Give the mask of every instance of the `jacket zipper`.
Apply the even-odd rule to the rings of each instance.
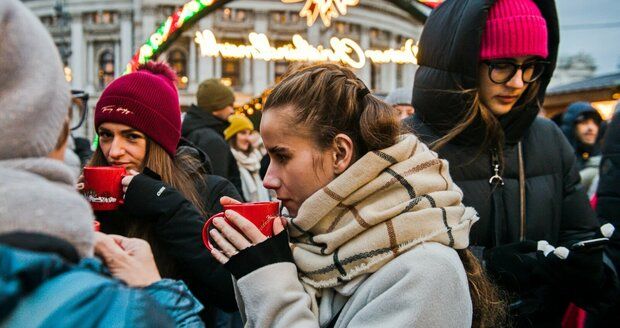
[[[493,185],[496,184],[503,186],[504,184],[503,178],[499,175],[500,169],[500,163],[498,154],[496,148],[492,148],[491,151],[491,167],[494,173],[494,174],[489,180],[489,184]]]
[[[523,241],[525,240],[526,224],[525,226],[526,221],[525,217],[526,211],[525,182],[525,178],[524,165],[522,144],[520,141],[518,144],[519,175],[519,179],[520,201],[520,240]]]

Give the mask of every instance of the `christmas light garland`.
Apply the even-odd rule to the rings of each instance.
[[[127,65],[125,74],[136,71],[139,65],[157,57],[161,53],[162,49],[166,48],[167,43],[173,41],[174,34],[181,29],[187,27],[188,23],[190,25],[199,18],[207,14],[207,10],[213,10],[216,4],[224,4],[231,1],[217,0],[192,0],[186,3],[172,14],[166,20],[148,39],[138,50]],[[444,0],[416,0],[420,3],[431,8],[437,7]]]

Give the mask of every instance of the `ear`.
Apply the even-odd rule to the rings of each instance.
[[[353,143],[352,139],[348,136],[344,134],[339,134],[335,136],[333,144],[333,164],[334,172],[337,176],[342,173],[349,167],[353,160],[354,155],[353,148]]]

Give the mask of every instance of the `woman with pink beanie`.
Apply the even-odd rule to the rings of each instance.
[[[558,21],[554,0],[447,0],[434,11],[427,21],[419,43],[418,62],[420,66],[416,73],[412,103],[417,115],[404,121],[422,139],[450,163],[450,174],[463,192],[463,203],[476,209],[480,215],[480,221],[471,230],[471,248],[481,261],[490,277],[508,292],[510,311],[515,327],[559,327],[569,301],[589,310],[603,310],[611,304],[614,280],[611,269],[603,264],[603,247],[578,250],[570,249],[575,242],[600,237],[599,226],[579,179],[571,147],[554,123],[538,116],[548,83],[555,67],[559,41]]]

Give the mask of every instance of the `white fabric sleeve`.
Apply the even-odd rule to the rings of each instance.
[[[245,322],[245,327],[289,327],[302,328],[319,327],[318,320],[311,310],[311,303],[310,296],[306,293],[297,277],[297,268],[293,263],[281,262],[262,267],[236,281],[237,302]]]

